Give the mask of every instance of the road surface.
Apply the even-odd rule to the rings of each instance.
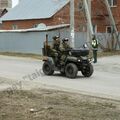
[[[60,75],[57,71],[54,75],[55,76],[45,76],[42,72],[42,61],[28,58],[20,58],[14,57],[0,56],[0,88],[1,90],[7,88],[9,86],[13,87],[11,86],[15,83],[13,82],[18,82],[22,81],[22,88],[25,89],[34,89],[39,88],[43,86],[47,86],[51,88],[58,89],[66,90],[70,91],[77,92],[84,94],[92,95],[94,96],[110,98],[120,100],[120,56],[115,56],[99,58],[97,64],[94,64],[94,73],[92,77],[88,78],[84,78],[81,74],[80,71],[77,78],[75,79],[69,79]]]

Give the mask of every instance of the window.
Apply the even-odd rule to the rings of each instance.
[[[0,29],[2,29],[2,23],[0,23]]]
[[[116,7],[117,5],[117,0],[108,0],[109,3],[111,7]]]
[[[93,25],[93,29],[94,33],[97,33],[97,25]]]
[[[111,26],[107,26],[106,29],[106,33],[112,33],[112,27]]]
[[[18,29],[18,26],[14,24],[13,26],[12,24],[12,28],[13,30]]]
[[[33,27],[33,28],[37,28],[38,26],[38,24],[34,24]]]
[[[78,10],[80,11],[84,9],[84,6],[82,1],[81,0],[78,4]]]

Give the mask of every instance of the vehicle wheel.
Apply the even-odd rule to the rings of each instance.
[[[74,63],[71,63],[67,64],[65,69],[65,73],[68,78],[76,78],[78,72],[78,68],[77,67]]]
[[[90,77],[93,73],[94,72],[92,64],[87,64],[89,65],[85,67],[81,72],[85,77]]]
[[[43,67],[44,68],[42,68],[45,75],[53,75],[54,72],[53,67],[49,62],[44,62]]]

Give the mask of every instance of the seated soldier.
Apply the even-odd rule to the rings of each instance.
[[[59,58],[60,48],[60,41],[59,36],[54,36],[53,39],[53,45],[51,49],[51,56],[53,57],[56,64],[59,62]]]
[[[62,41],[62,44],[60,48],[61,52],[63,52],[67,50],[70,50],[71,48],[69,44],[69,39],[68,38],[64,38]]]
[[[62,52],[61,59],[61,63],[64,63],[64,61],[68,53],[68,51],[66,51],[72,49],[69,44],[69,39],[68,38],[64,38],[62,41],[62,44],[60,48],[61,54]]]
[[[58,51],[59,51],[60,47],[60,40],[59,36],[54,36],[53,39],[53,47],[52,48]]]

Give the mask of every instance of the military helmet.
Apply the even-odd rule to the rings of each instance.
[[[69,41],[69,39],[68,38],[64,38],[63,40],[62,38],[63,43],[67,41]]]
[[[60,45],[60,41],[59,36],[54,36],[53,39],[53,48],[58,49],[58,48]]]
[[[53,39],[54,40],[58,39],[60,37],[58,36],[54,36]]]

